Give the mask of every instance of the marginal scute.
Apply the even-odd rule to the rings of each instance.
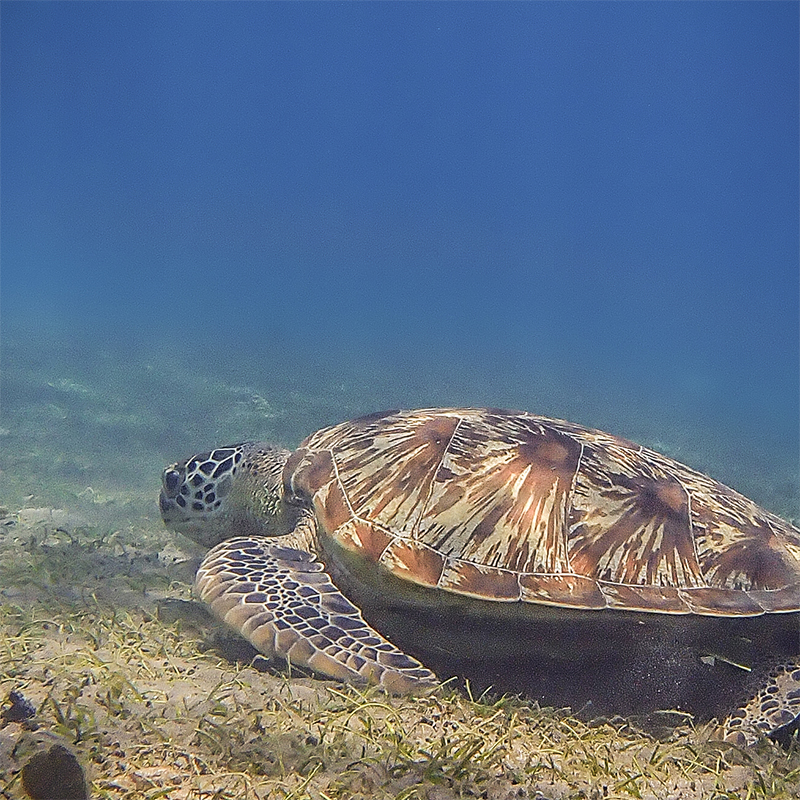
[[[335,475],[331,473],[330,480],[319,488],[314,496],[314,504],[317,517],[327,530],[335,531],[354,517],[340,483],[335,479]],[[324,461],[331,456],[324,452],[320,457],[320,461]]]
[[[333,530],[333,537],[339,545],[352,553],[356,553],[367,562],[376,563],[382,556],[394,538],[374,525],[360,520],[352,519]]]
[[[691,612],[700,615],[725,616],[756,616],[764,613],[764,609],[747,594],[741,591],[733,591],[722,588],[711,587],[680,590],[680,594],[685,600]]]
[[[334,468],[331,454],[312,452],[301,446],[290,455],[284,467],[282,475],[284,493],[286,497],[296,501],[304,501],[313,496],[320,487],[327,484],[333,478]]]
[[[751,590],[747,592],[748,596],[756,603],[763,608],[765,612],[779,613],[782,612],[795,612],[800,606],[800,582],[774,590]]]
[[[637,611],[652,611],[668,614],[686,614],[691,613],[691,609],[683,597],[681,591],[673,587],[657,586],[616,584],[601,582],[600,587],[609,608],[615,609]]]
[[[420,542],[397,538],[389,545],[381,557],[380,563],[393,574],[422,586],[436,588],[439,584],[445,564],[443,556],[435,550]]]
[[[554,575],[528,574],[521,575],[519,580],[522,592],[522,599],[529,602],[565,607],[588,609],[601,609],[607,607],[607,602],[596,580],[578,575]]]
[[[446,565],[439,584],[440,588],[473,597],[509,602],[521,600],[521,593],[518,573],[489,566],[476,564],[462,560],[453,560]]]

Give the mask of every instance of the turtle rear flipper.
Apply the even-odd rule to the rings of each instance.
[[[199,596],[221,620],[243,635],[261,652],[269,657],[278,656],[290,663],[343,682],[378,685],[390,692],[400,694],[436,685],[436,676],[417,661],[400,650],[365,622],[359,610],[337,589],[319,561],[309,552],[281,545],[275,538],[255,537],[237,537],[223,542],[210,551],[198,570],[195,587]]]
[[[723,733],[725,740],[744,746],[754,744],[761,736],[773,736],[779,731],[800,725],[800,659],[792,659],[771,669],[761,690],[743,706],[737,709],[728,716],[723,725]]]

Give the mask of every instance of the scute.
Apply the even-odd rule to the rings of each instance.
[[[473,409],[432,409],[372,415],[318,431],[303,442],[283,469],[286,496],[312,503],[325,534],[355,557],[420,586],[496,601],[519,601],[564,607],[721,616],[744,616],[800,610],[800,532],[727,487],[671,459],[620,438],[570,423],[523,413]]]

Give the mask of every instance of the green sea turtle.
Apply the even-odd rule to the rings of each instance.
[[[521,691],[550,704],[587,705],[603,714],[678,708],[710,718],[723,718],[722,735],[735,742],[752,743],[763,734],[779,736],[800,722],[800,531],[731,489],[667,457],[610,434],[535,415],[491,409],[425,409],[372,415],[319,430],[292,452],[250,442],[216,449],[165,468],[160,509],[167,526],[211,548],[198,571],[195,590],[219,618],[249,639],[258,650],[327,677],[358,684],[376,683],[391,692],[411,691],[453,675],[504,690]]]

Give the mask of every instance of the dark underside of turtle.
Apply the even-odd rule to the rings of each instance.
[[[459,597],[419,587],[385,585],[398,580],[384,574],[367,577],[361,569],[357,583],[343,573],[335,575],[337,583],[362,610],[366,619],[399,647],[419,659],[443,680],[454,679],[454,686],[467,685],[475,697],[487,690],[493,694],[522,694],[546,706],[569,707],[587,717],[602,715],[641,715],[663,710],[681,710],[703,720],[722,717],[756,691],[774,664],[797,653],[800,640],[800,613],[747,617],[726,617],[657,614],[614,610],[578,610],[517,603],[498,604],[494,602]]]

